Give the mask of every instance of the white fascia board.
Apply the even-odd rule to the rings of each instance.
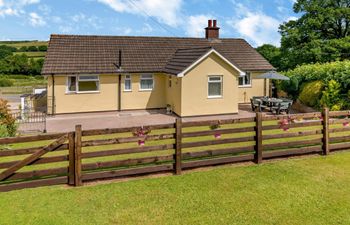
[[[197,65],[207,57],[211,54],[214,53],[218,56],[225,62],[233,68],[238,71],[240,76],[242,76],[246,75],[246,73],[238,68],[238,67],[233,64],[218,52],[214,49],[212,49],[209,51],[208,52],[193,63],[183,71],[182,72],[177,74],[177,77],[183,77],[186,73]]]

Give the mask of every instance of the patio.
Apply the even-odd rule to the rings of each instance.
[[[171,114],[166,114],[165,110],[133,110],[135,111],[112,112],[84,113],[58,115],[51,117],[47,117],[46,124],[47,133],[52,133],[72,131],[74,130],[76,124],[81,124],[84,129],[93,129],[116,128],[121,127],[142,126],[146,126],[159,124],[172,123],[176,121],[176,116]],[[252,111],[250,104],[239,104],[239,114],[204,116],[191,117],[183,118],[183,121],[219,120],[228,119],[247,118],[254,117],[256,113]],[[263,112],[267,114],[272,114],[269,112]],[[296,113],[294,110],[290,113]]]
[[[142,126],[154,125],[157,124],[172,123],[176,120],[176,116],[171,114],[166,114],[164,110],[133,110],[135,111],[111,112],[85,113],[58,115],[51,117],[47,117],[46,126],[47,132],[50,133],[73,131],[76,124],[81,124],[84,129],[92,129],[115,128],[121,127]],[[203,120],[218,119],[241,118],[253,117],[256,114],[246,105],[242,105],[239,114],[225,115],[192,117],[182,119],[185,121],[192,121]]]

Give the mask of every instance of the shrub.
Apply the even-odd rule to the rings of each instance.
[[[0,100],[0,124],[1,126],[5,126],[7,131],[7,136],[15,136],[17,131],[17,127],[15,118],[10,114],[10,110],[8,107],[8,101],[1,99]]]
[[[28,51],[34,52],[32,51],[38,51],[38,48],[35,46],[30,46],[28,47]]]
[[[283,73],[292,79],[296,79],[299,84],[310,81],[321,80],[325,81],[327,84],[330,80],[334,80],[342,84],[342,88],[346,89],[350,87],[350,61],[339,61],[335,62],[320,64],[318,63],[299,66],[295,69]]]
[[[302,103],[308,106],[317,108],[320,106],[319,103],[320,99],[322,95],[322,92],[324,88],[324,84],[323,81],[314,81],[306,83],[305,83],[301,89],[301,91],[298,98]]]
[[[47,48],[49,48],[45,45],[42,45],[38,47],[39,52],[40,51],[45,51],[43,52],[47,51]]]
[[[330,108],[331,111],[336,111],[340,110],[345,106],[345,102],[341,97],[340,90],[341,92],[341,86],[338,82],[334,80],[330,80],[327,85],[327,86],[323,92],[322,93],[322,97],[320,101],[320,102],[323,107],[327,107]]]
[[[28,48],[25,46],[21,46],[23,47],[20,47],[18,51],[20,52],[24,52],[28,51]]]
[[[12,80],[5,78],[0,78],[0,87],[9,87],[14,85],[14,82]]]
[[[7,131],[7,127],[5,125],[1,125],[0,123],[0,138],[7,137],[9,136]]]
[[[29,79],[32,77],[27,75],[14,74],[10,74],[12,75],[8,75],[7,78],[16,79]]]

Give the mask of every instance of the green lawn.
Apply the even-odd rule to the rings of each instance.
[[[1,224],[285,224],[311,224],[350,224],[350,185],[350,152],[339,152],[326,157],[322,156],[317,156],[275,161],[258,165],[231,165],[214,168],[204,171],[191,171],[180,176],[170,176],[155,178],[147,178],[122,182],[115,182],[77,188],[68,188],[64,186],[47,187],[0,193],[0,218]]]

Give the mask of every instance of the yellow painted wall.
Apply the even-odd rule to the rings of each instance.
[[[140,78],[139,74],[131,74],[132,84],[132,91],[128,92],[124,91],[124,76],[122,76],[122,110],[142,109],[161,108],[165,108],[167,104],[171,105],[172,109],[177,115],[184,116],[209,115],[217,114],[238,113],[238,103],[248,102],[252,96],[260,96],[264,95],[264,79],[254,79],[259,73],[252,73],[252,87],[246,88],[238,88],[238,73],[215,54],[211,54],[197,66],[187,73],[184,77],[180,78],[160,73],[154,75],[154,87],[153,91],[140,91]],[[118,76],[114,75],[100,75],[100,93],[77,93],[66,94],[66,87],[67,77],[55,75],[55,114],[67,113],[106,111],[118,110]],[[223,75],[223,97],[213,99],[208,97],[208,75]],[[48,75],[48,113],[51,114],[52,86],[52,78]],[[169,80],[171,76],[172,85],[169,88]],[[267,83],[267,94],[268,92],[268,81]]]
[[[240,103],[249,103],[251,98],[254,96],[264,96],[264,84],[265,80],[263,79],[254,79],[254,78],[263,73],[254,72],[252,74],[251,72],[252,83],[251,87],[238,87],[239,104]],[[266,80],[266,95],[269,95],[269,80]]]
[[[171,105],[172,111],[179,115],[181,114],[181,83],[182,79],[172,75],[166,75],[166,82],[165,86],[166,92],[166,104],[167,104]],[[171,80],[171,87],[169,87],[169,80]]]
[[[154,77],[154,86],[152,91],[140,91],[140,74],[131,74],[132,86],[132,91],[124,91],[124,76],[122,76],[122,109],[124,110],[139,109],[166,108],[166,97],[165,93],[166,77],[164,74],[154,74],[153,79]]]
[[[100,83],[100,91],[97,93],[66,93],[66,88],[67,76],[54,76],[55,82],[55,114],[66,113],[88,112],[101,111],[108,111],[117,110],[117,84],[118,80],[117,76],[113,75],[99,75]],[[48,77],[48,99],[51,99],[52,93],[52,81],[51,77]],[[48,112],[51,113],[51,105],[52,104],[48,103]]]
[[[232,68],[215,54],[211,54],[198,65],[186,74],[182,79],[181,109],[181,116],[209,115],[218,114],[238,113],[238,72]],[[208,75],[223,75],[223,93],[222,98],[208,98]]]

